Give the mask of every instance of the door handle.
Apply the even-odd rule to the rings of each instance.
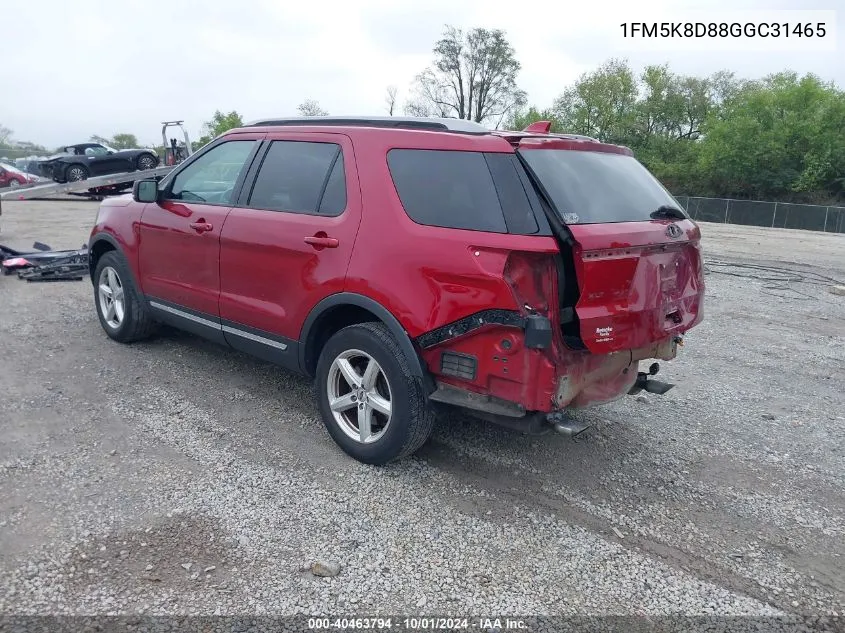
[[[197,222],[193,222],[189,224],[190,228],[194,229],[196,232],[200,233],[209,231],[213,230],[213,224],[203,221],[199,221]]]
[[[326,236],[325,233],[320,232],[316,235],[304,238],[305,243],[312,245],[317,249],[328,248],[337,248],[339,244],[339,239]]]

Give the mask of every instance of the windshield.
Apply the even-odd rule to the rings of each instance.
[[[661,207],[675,207],[683,211],[678,202],[644,166],[632,156],[603,152],[550,149],[526,149],[519,152],[546,190],[566,223],[577,224],[646,221],[652,219],[651,214]]]

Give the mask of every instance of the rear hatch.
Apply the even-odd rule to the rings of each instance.
[[[575,310],[581,340],[589,351],[603,354],[642,347],[686,331],[701,320],[704,288],[700,252],[700,232],[696,224],[689,219],[674,198],[626,148],[586,141],[526,138],[520,143],[519,152],[575,241],[572,251],[579,292]]]

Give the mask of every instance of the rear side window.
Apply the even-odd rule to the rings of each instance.
[[[388,152],[388,164],[399,196],[407,214],[417,223],[442,227],[503,233],[507,230],[492,178],[483,153],[434,150],[415,150],[395,149]]]
[[[346,188],[341,147],[335,143],[291,141],[273,141],[263,160],[247,203],[250,208],[305,213],[318,213],[326,215],[339,215],[346,207]]]
[[[683,210],[680,205],[654,176],[633,156],[603,152],[554,149],[520,149],[520,154],[548,193],[566,223],[575,224],[625,222],[650,220],[650,214],[662,206],[670,206]]]
[[[408,216],[419,224],[442,227],[501,233],[535,234],[539,231],[536,217],[519,175],[522,168],[515,155],[447,150],[392,149],[387,153],[388,164],[398,195]]]

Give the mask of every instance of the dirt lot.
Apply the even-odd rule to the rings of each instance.
[[[628,398],[581,415],[594,425],[578,443],[557,435],[527,438],[460,417],[444,419],[418,457],[382,470],[357,464],[337,450],[319,421],[308,383],[277,368],[175,332],[129,348],[109,341],[95,318],[89,282],[33,283],[0,276],[0,613],[213,613],[656,614],[843,614],[845,595],[845,297],[831,295],[819,274],[845,281],[845,236],[703,224],[709,271],[705,322],[689,334],[679,359],[663,365],[661,377],[679,385],[664,397]],[[78,202],[3,203],[0,243],[25,248],[35,239],[59,248],[78,248],[87,238],[97,204]],[[342,565],[337,577],[317,578],[305,569],[317,560]],[[749,267],[748,263],[791,267],[792,275]]]

